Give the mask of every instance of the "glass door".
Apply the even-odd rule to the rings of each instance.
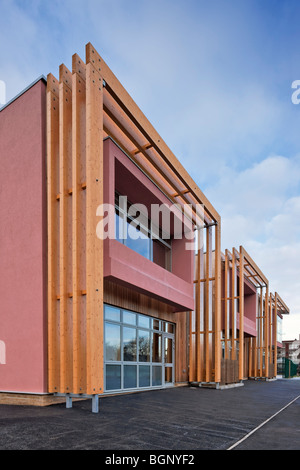
[[[163,335],[164,358],[163,369],[163,377],[165,386],[174,386],[174,372],[175,352],[175,348],[174,335],[165,333]]]

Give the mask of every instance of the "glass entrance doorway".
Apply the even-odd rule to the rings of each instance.
[[[172,334],[163,334],[164,354],[164,361],[163,365],[164,371],[164,385],[167,386],[172,386],[174,383],[174,356],[175,350],[174,335]]]
[[[169,387],[174,385],[175,343],[175,324],[134,312],[108,305],[104,307],[104,357],[105,379],[105,391],[110,392]]]

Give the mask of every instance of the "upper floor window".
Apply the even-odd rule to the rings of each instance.
[[[171,250],[172,246],[171,239],[166,240],[162,236],[162,230],[158,227],[154,234],[153,225],[146,214],[144,214],[138,205],[133,205],[128,202],[126,197],[122,197],[119,193],[115,193],[115,236],[118,241],[148,259],[171,272]],[[130,210],[133,206],[134,210]]]

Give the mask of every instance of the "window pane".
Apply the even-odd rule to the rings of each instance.
[[[116,210],[115,215],[115,239],[121,242],[122,243],[124,243],[124,221],[122,217],[120,215],[119,211]]]
[[[168,333],[174,333],[174,325],[171,323],[165,322],[164,325],[164,331]]]
[[[105,305],[105,319],[107,320],[111,320],[115,321],[120,322],[120,309],[107,305]]]
[[[136,329],[131,328],[123,327],[123,360],[126,361],[136,361]]]
[[[158,240],[153,239],[153,262],[162,267],[170,271],[171,269],[171,252],[170,248],[169,248]]]
[[[157,333],[153,333],[152,350],[152,362],[162,362],[162,339],[161,335]]]
[[[164,341],[165,339],[164,350],[164,359],[165,363],[170,364],[172,364],[173,360],[173,342],[171,338],[166,338],[165,336]]]
[[[145,328],[149,329],[150,327],[150,318],[144,315],[139,315],[138,320],[138,325],[144,328]]]
[[[124,311],[123,314],[123,323],[131,324],[132,325],[136,325],[136,314],[131,312]]]
[[[139,387],[149,387],[150,385],[150,366],[146,366],[142,365],[144,366],[139,366]]]
[[[165,367],[165,383],[172,383],[173,381],[173,376],[172,378],[173,372],[173,368],[171,367]]]
[[[120,389],[121,387],[121,366],[119,365],[106,365],[106,390],[113,390]]]
[[[160,320],[153,319],[153,329],[156,330],[160,330],[161,328],[161,324]]]
[[[105,326],[105,345],[106,361],[119,361],[121,360],[120,353],[121,349],[120,344],[120,327],[121,326],[108,323],[106,323]]]
[[[150,332],[141,330],[138,332],[139,344],[139,361],[142,362],[150,362]]]
[[[124,388],[136,388],[137,386],[137,366],[133,365],[124,365]]]
[[[157,386],[162,385],[162,367],[160,366],[153,366],[152,369],[152,384],[153,386]]]
[[[145,257],[145,258],[150,259],[150,239],[147,234],[132,225],[132,223],[127,222],[126,227],[127,233],[126,246]]]

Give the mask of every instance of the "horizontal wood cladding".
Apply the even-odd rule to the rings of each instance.
[[[48,385],[49,392],[98,394],[103,392],[103,241],[96,236],[96,209],[103,201],[103,95],[102,76],[93,59],[93,53],[89,44],[86,51],[86,63],[79,58],[77,54],[73,55],[72,72],[64,65],[59,66],[59,80],[49,73],[47,83],[47,181],[48,203]]]
[[[175,340],[175,382],[184,382],[188,381],[188,312],[173,312],[169,305],[144,294],[138,292],[108,280],[104,279],[104,302],[115,306],[151,316],[163,320],[175,323],[176,327]]]

